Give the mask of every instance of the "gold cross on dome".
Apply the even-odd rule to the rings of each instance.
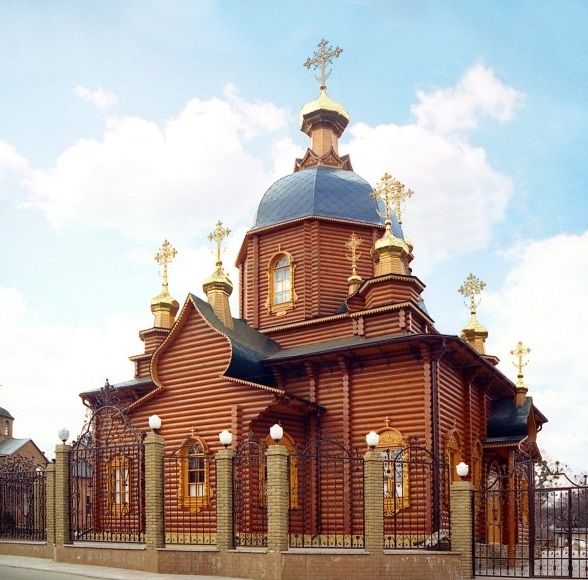
[[[522,341],[518,341],[517,345],[514,349],[510,351],[510,354],[514,356],[517,360],[512,364],[518,369],[518,378],[522,378],[523,375],[522,370],[528,363],[528,361],[523,361],[523,358],[531,352],[531,349],[523,345]]]
[[[470,273],[458,291],[461,294],[467,299],[469,299],[470,312],[475,314],[477,305],[479,304],[479,300],[477,297],[483,290],[486,286],[486,283],[481,280],[471,273]]]
[[[356,276],[357,264],[357,260],[362,256],[357,251],[362,242],[361,238],[354,233],[352,233],[349,239],[345,244],[345,247],[351,251],[351,256],[345,256],[352,264],[352,274]]]
[[[330,77],[331,71],[326,69],[327,65],[332,63],[334,58],[338,58],[343,49],[337,47],[333,49],[324,38],[318,43],[318,50],[314,52],[313,57],[310,57],[305,61],[304,66],[309,69],[312,67],[315,69],[319,69],[319,73],[315,78],[319,81],[321,90],[326,90],[326,79]]]
[[[167,289],[168,285],[168,266],[173,260],[177,254],[177,250],[170,244],[168,240],[164,240],[159,250],[153,259],[159,264],[162,269],[161,271],[162,283],[163,287]]]
[[[227,238],[231,231],[227,228],[223,227],[221,220],[218,220],[214,230],[208,235],[208,239],[216,243],[216,260],[217,266],[221,264],[222,242]]]
[[[384,204],[384,213],[385,221],[390,221],[392,212],[394,213],[399,224],[402,225],[402,205],[404,201],[412,196],[415,193],[394,177],[385,172],[374,189],[371,191],[370,195]]]

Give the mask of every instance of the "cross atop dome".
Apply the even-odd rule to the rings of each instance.
[[[327,70],[327,65],[331,64],[334,58],[338,58],[343,50],[339,47],[333,48],[329,45],[328,41],[323,38],[318,44],[318,50],[314,52],[313,57],[310,57],[305,61],[304,66],[309,69],[311,68],[319,69],[319,73],[315,78],[320,84],[320,91],[326,90],[326,79],[331,75],[331,70]]]

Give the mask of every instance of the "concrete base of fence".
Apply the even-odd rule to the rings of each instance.
[[[387,578],[401,578],[405,580],[421,580],[425,579],[454,580],[461,579],[460,554],[453,552],[444,552],[400,550],[371,553],[363,550],[325,549],[293,549],[283,552],[270,552],[264,549],[241,549],[220,551],[213,547],[176,547],[148,550],[142,545],[67,545],[54,549],[45,544],[34,543],[0,542],[0,554],[53,558],[60,562],[105,566],[164,573],[212,575],[283,580],[315,579],[328,580],[355,580]]]

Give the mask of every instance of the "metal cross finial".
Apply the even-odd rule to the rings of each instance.
[[[227,228],[223,227],[221,220],[218,220],[214,230],[209,234],[208,239],[216,243],[216,265],[221,267],[222,263],[221,257],[222,249],[222,243],[225,238],[227,238],[231,231]]]
[[[531,352],[531,349],[523,345],[522,341],[518,341],[517,345],[514,349],[510,351],[510,354],[514,356],[517,360],[512,364],[518,369],[518,377],[519,379],[523,377],[523,368],[528,365],[528,361],[523,361],[523,357]]]
[[[333,49],[324,38],[318,43],[318,50],[314,52],[313,57],[309,57],[303,65],[310,70],[311,66],[315,69],[319,69],[319,73],[315,78],[319,81],[321,90],[326,90],[326,79],[330,77],[331,71],[326,68],[328,64],[331,64],[334,58],[338,58],[343,49],[337,47]]]
[[[390,221],[392,212],[394,213],[400,225],[402,224],[402,214],[401,210],[403,202],[415,193],[394,177],[385,172],[374,189],[371,191],[370,195],[384,204],[384,216],[386,222]]]
[[[470,273],[463,284],[457,291],[469,300],[470,313],[475,314],[477,306],[480,301],[477,297],[483,290],[486,286],[486,283],[482,281],[471,273]]]
[[[352,233],[349,239],[345,244],[345,247],[351,251],[351,256],[345,256],[352,264],[352,275],[355,276],[357,275],[357,260],[362,256],[357,251],[362,242],[361,238],[354,233]]]
[[[168,287],[168,266],[172,261],[177,254],[177,250],[165,239],[158,252],[154,258],[159,265],[161,266],[162,270],[161,269],[162,284],[165,289],[169,288]]]

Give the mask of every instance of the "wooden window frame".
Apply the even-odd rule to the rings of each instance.
[[[462,460],[462,449],[461,438],[457,430],[454,428],[447,432],[445,439],[445,450],[446,460],[450,470],[450,482],[456,482],[461,480],[460,476],[457,473],[456,467]]]
[[[408,440],[396,429],[387,427],[378,431],[380,438],[375,450],[380,452],[383,458],[384,480],[383,486],[384,506],[384,516],[391,516],[403,509],[410,507],[410,472],[409,468],[410,454],[408,447]],[[402,463],[402,472],[400,476],[401,480],[398,484],[398,475],[395,468],[399,459]]]
[[[123,455],[115,455],[110,460],[108,464],[108,493],[110,512],[117,514],[126,514],[130,512],[131,500],[131,462],[129,458]]]
[[[279,316],[285,315],[288,311],[293,309],[298,298],[295,291],[295,273],[296,265],[291,254],[284,251],[279,251],[270,258],[267,271],[268,293],[266,301],[266,307],[270,313]],[[276,280],[276,276],[278,269],[278,265],[283,260],[288,262],[279,268],[279,270],[288,271],[287,278],[290,284],[289,291],[289,296],[287,300],[276,302],[277,295],[285,293],[282,289],[278,290],[277,285],[282,281]]]
[[[179,471],[178,494],[180,501],[182,507],[191,511],[199,511],[209,505],[211,496],[210,481],[210,468],[207,445],[202,438],[195,436],[189,436],[184,442],[179,451]],[[202,467],[195,470],[195,473],[201,472],[203,477],[203,481],[190,482],[190,459],[202,460]],[[190,495],[190,485],[195,485],[196,490],[202,489],[202,494]],[[195,449],[200,449],[200,452],[190,453]]]

